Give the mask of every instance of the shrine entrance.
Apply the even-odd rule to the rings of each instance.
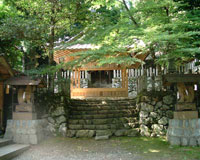
[[[109,70],[111,71],[91,71],[90,74],[90,80],[88,86],[88,88],[112,88],[112,81],[113,75],[113,71]]]

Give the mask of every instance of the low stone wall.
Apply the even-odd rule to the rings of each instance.
[[[169,121],[169,119],[173,118],[173,114],[174,106],[175,102],[174,95],[166,95],[162,96],[162,93],[157,92],[157,95],[151,95],[141,96],[138,101],[137,104],[138,109],[139,107],[139,118],[140,130],[140,134],[143,136],[153,137],[160,136],[164,136],[166,135]]]
[[[41,92],[36,95],[37,107],[36,105],[37,111],[37,115],[39,111],[40,113],[41,111],[42,115],[41,117],[45,118],[47,121],[47,125],[45,126],[47,130],[47,132],[49,136],[52,135],[56,136],[57,135],[65,135],[67,127],[66,127],[68,123],[70,108],[70,100],[69,95],[65,95],[67,94],[61,92],[56,94],[51,92]]]
[[[47,121],[45,120],[7,120],[7,124],[6,131],[4,137],[4,138],[13,140],[15,143],[32,144],[37,144],[43,140],[46,136],[46,131]]]
[[[50,108],[50,109],[46,118],[48,123],[47,127],[47,131],[51,134],[53,134],[55,136],[60,135],[65,136],[67,131],[67,127],[69,116],[69,110],[65,108],[69,108],[64,106],[66,105],[63,103],[60,104],[58,104],[58,105],[55,109],[54,107]]]
[[[174,145],[191,146],[195,146],[199,145],[200,147],[200,119],[182,120],[173,119],[169,120],[169,127],[167,133],[167,138],[170,143],[170,144]]]

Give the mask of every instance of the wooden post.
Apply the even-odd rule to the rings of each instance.
[[[73,83],[74,83],[74,79],[73,70],[71,72],[71,88],[70,86],[71,90],[72,90],[74,86]]]
[[[80,88],[80,80],[81,76],[80,75],[81,71],[79,69],[78,71],[78,88]]]
[[[4,98],[3,89],[3,82],[0,82],[0,127],[3,127],[3,102]]]

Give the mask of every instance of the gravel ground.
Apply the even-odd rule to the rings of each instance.
[[[143,158],[139,155],[136,153],[134,154],[127,151],[121,147],[120,146],[120,141],[113,139],[102,141],[96,141],[93,139],[85,139],[55,138],[51,138],[43,142],[38,145],[33,145],[30,149],[19,156],[11,160],[142,160]]]

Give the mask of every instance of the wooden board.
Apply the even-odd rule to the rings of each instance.
[[[175,110],[174,115],[174,119],[188,120],[189,119],[198,119],[198,111],[182,111],[176,112]]]
[[[200,81],[200,74],[169,74],[164,76],[164,80],[165,82],[176,83],[184,82],[185,83],[199,83]]]
[[[98,97],[128,97],[128,90],[125,88],[73,88],[75,89],[71,89],[71,98],[81,98]]]

